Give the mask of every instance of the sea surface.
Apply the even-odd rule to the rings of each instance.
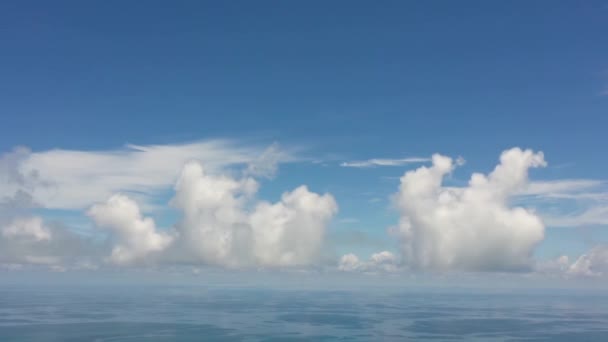
[[[285,290],[250,288],[158,287],[115,286],[111,287],[87,287],[1,286],[0,291],[0,341],[97,341],[101,342],[120,341],[404,341],[409,340],[458,341],[608,341],[608,297],[581,293],[496,293],[423,291],[321,291]]]

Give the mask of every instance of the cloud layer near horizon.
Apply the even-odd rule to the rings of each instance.
[[[543,240],[545,215],[523,206],[520,202],[560,198],[592,200],[600,204],[579,215],[554,218],[563,224],[579,225],[588,222],[604,222],[605,212],[601,210],[604,198],[593,190],[606,185],[601,181],[578,179],[528,182],[528,169],[546,165],[542,153],[516,148],[503,152],[495,169],[487,175],[474,173],[465,187],[446,186],[444,181],[462,161],[437,154],[431,158],[432,164],[405,172],[393,200],[401,221],[391,231],[402,247],[397,252],[385,251],[374,253],[367,261],[351,253],[328,262],[325,237],[331,220],[339,208],[333,195],[313,193],[305,184],[286,192],[275,203],[256,198],[260,185],[256,178],[273,178],[280,162],[297,160],[295,156],[272,145],[268,148],[244,147],[224,141],[210,141],[190,144],[174,145],[131,146],[117,151],[93,152],[58,150],[33,153],[26,149],[19,149],[0,157],[0,264],[15,265],[25,264],[46,265],[60,269],[67,264],[86,268],[103,260],[115,265],[211,265],[234,268],[327,266],[347,272],[375,273],[420,270],[443,271],[523,271],[533,269],[535,262],[532,258],[535,247]],[[64,226],[33,214],[31,208],[83,210],[108,239],[102,243],[87,240]],[[598,246],[581,257],[570,259],[563,257],[551,268],[569,275],[597,276],[605,274],[605,251]],[[175,193],[169,205],[179,213],[179,219],[160,228],[151,216],[158,191],[172,188]],[[398,165],[406,161],[387,159],[354,166]],[[423,162],[421,158],[408,162]]]

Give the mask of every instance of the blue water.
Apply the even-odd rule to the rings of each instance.
[[[453,341],[457,340],[478,341],[608,341],[608,297],[578,293],[561,294],[537,293],[460,293],[413,291],[296,291],[261,289],[231,289],[188,287],[9,287],[0,287],[0,341],[273,341],[393,341],[414,340]]]

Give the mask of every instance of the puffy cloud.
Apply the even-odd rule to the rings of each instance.
[[[74,265],[82,263],[92,263],[100,254],[101,246],[92,243],[83,237],[79,236],[62,226],[55,224],[47,224],[39,217],[27,217],[23,218],[15,218],[0,227],[0,264],[17,265],[19,269],[26,265],[39,265],[47,267],[54,265]]]
[[[452,269],[479,271],[511,271],[529,268],[533,249],[544,237],[544,226],[540,218],[532,212],[521,207],[510,207],[509,199],[525,188],[528,182],[528,168],[546,166],[543,154],[514,148],[501,153],[500,162],[490,174],[486,175],[475,173],[471,176],[468,186],[461,188],[450,188],[443,185],[444,178],[452,172],[455,166],[452,159],[438,154],[432,156],[432,167],[421,167],[415,170],[406,172],[401,179],[400,189],[395,198],[401,216],[399,226],[396,232],[401,239],[404,261],[414,268],[443,270]]]
[[[34,205],[34,201],[30,192],[33,188],[45,184],[39,180],[39,176],[37,170],[22,171],[19,166],[27,159],[30,154],[29,149],[22,147],[17,147],[11,152],[6,153],[0,157],[0,212],[9,210],[12,211],[30,207]]]
[[[569,275],[580,276],[602,276],[608,274],[608,246],[602,245],[593,248],[587,253],[582,255],[568,268],[567,272]]]
[[[344,255],[340,258],[338,266],[339,269],[343,271],[353,271],[359,268],[361,264],[361,263],[360,259],[354,254],[351,253]]]
[[[570,258],[566,255],[562,255],[553,259],[537,261],[535,267],[535,272],[537,273],[549,275],[562,275],[567,272],[570,266]]]
[[[258,183],[252,178],[235,179],[224,175],[215,175],[206,171],[199,162],[189,162],[184,168],[176,186],[176,194],[171,203],[183,212],[183,219],[176,227],[181,237],[177,247],[181,250],[182,258],[191,259],[206,263],[233,267],[250,265],[265,266],[287,266],[311,264],[315,261],[322,243],[327,223],[336,212],[337,206],[332,196],[328,194],[320,195],[309,191],[306,186],[301,186],[290,192],[284,193],[280,201],[273,204],[266,202],[252,203],[254,195],[258,188]]]
[[[342,271],[351,272],[355,271],[358,272],[374,273],[379,272],[395,272],[398,268],[397,257],[392,253],[388,251],[383,251],[381,252],[375,253],[370,256],[369,260],[365,261],[361,261],[357,256],[351,253],[345,255],[340,258],[338,266],[338,269]]]
[[[49,229],[43,225],[42,219],[39,217],[32,217],[30,218],[21,218],[15,219],[9,224],[2,229],[2,235],[7,238],[19,238],[32,239],[38,241],[46,241],[51,240],[51,233]]]
[[[176,194],[172,201],[173,205],[183,213],[183,219],[176,225],[180,235],[179,248],[186,258],[205,263],[229,266],[235,266],[241,264],[243,260],[250,257],[249,245],[251,231],[247,224],[247,216],[243,209],[247,199],[257,191],[258,183],[251,178],[236,180],[228,176],[208,174],[199,162],[190,162],[184,166],[175,188]]]
[[[272,204],[265,202],[259,203],[249,219],[253,234],[254,242],[254,255],[257,261],[264,265],[274,265],[283,266],[308,264],[314,261],[323,242],[326,224],[337,211],[337,205],[333,197],[328,194],[320,195],[309,191],[306,186],[300,186],[291,192],[287,192],[283,194],[280,202]]]
[[[150,218],[142,217],[138,206],[134,201],[123,195],[113,195],[106,203],[94,205],[87,213],[95,222],[98,226],[110,229],[114,234],[116,242],[111,254],[110,260],[117,264],[127,264],[142,260],[152,253],[159,252],[167,248],[174,238],[166,233],[157,232],[154,221]]]
[[[379,166],[400,166],[413,163],[420,163],[429,161],[429,158],[410,157],[410,158],[391,159],[381,158],[375,158],[366,160],[354,161],[349,161],[341,163],[340,166],[344,167],[359,168],[367,168]]]
[[[84,209],[119,192],[137,193],[142,204],[149,206],[157,193],[169,189],[174,182],[182,165],[190,160],[203,160],[208,169],[219,170],[229,166],[250,164],[252,173],[271,175],[279,162],[294,160],[289,152],[281,150],[275,144],[265,151],[261,148],[253,146],[243,146],[227,140],[210,140],[185,144],[136,146],[129,145],[121,149],[101,151],[87,151],[58,149],[38,152],[32,152],[22,147],[0,157],[0,199],[10,200],[19,191],[27,193],[38,206],[54,209]]]

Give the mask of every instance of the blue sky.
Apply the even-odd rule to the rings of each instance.
[[[70,2],[29,1],[0,4],[0,150],[4,155],[21,145],[40,155],[53,149],[72,151],[124,151],[126,145],[177,145],[222,139],[259,152],[274,143],[290,152],[291,160],[280,160],[277,174],[269,179],[260,176],[258,198],[274,202],[284,192],[306,183],[312,192],[333,194],[340,209],[328,225],[329,239],[339,254],[353,252],[365,257],[377,249],[398,252],[398,243],[386,230],[400,219],[389,197],[398,191],[400,175],[427,163],[360,168],[340,167],[341,163],[374,159],[429,158],[434,152],[467,160],[445,182],[451,186],[465,186],[472,172],[488,173],[495,167],[501,152],[515,146],[544,152],[548,167],[530,170],[530,179],[540,181],[589,180],[603,182],[608,170],[605,156],[608,98],[608,1],[465,2],[341,1],[324,2],[234,1],[222,3],[187,1],[176,4],[154,1],[144,3],[112,1]],[[546,227],[544,240],[533,252],[542,259],[568,254],[572,259],[608,239],[605,224],[587,223],[571,227]],[[594,207],[603,208],[603,201],[535,201],[531,203],[519,198],[528,207],[555,214],[580,213]],[[51,208],[36,208],[34,213],[66,225],[94,227],[82,208]],[[175,209],[146,210],[160,228],[168,229],[179,216]],[[156,204],[165,205],[173,196],[171,180],[155,191]],[[602,197],[607,187],[597,184],[583,191]]]

